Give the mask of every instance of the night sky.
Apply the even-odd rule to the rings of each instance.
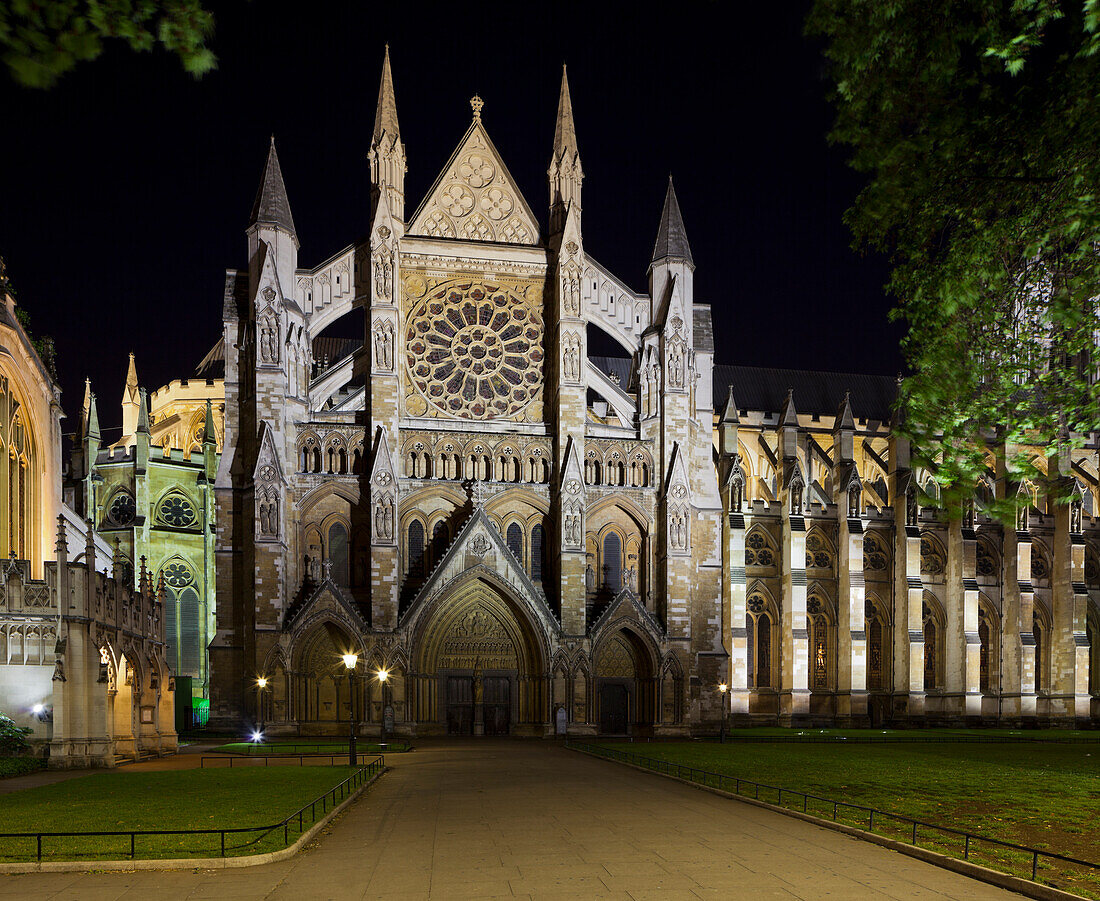
[[[718,362],[893,375],[900,368],[897,327],[889,324],[883,260],[853,254],[841,217],[861,183],[824,139],[831,121],[818,49],[802,36],[803,4],[677,3],[650,17],[641,5],[547,3],[527,11],[484,4],[408,4],[392,17],[377,3],[296,3],[253,2],[212,4],[219,69],[196,82],[163,50],[139,55],[119,48],[73,71],[49,92],[19,88],[0,72],[5,138],[0,144],[0,252],[34,330],[55,337],[67,431],[76,427],[85,376],[91,377],[104,427],[118,426],[128,351],[137,353],[139,377],[149,390],[190,374],[219,335],[224,268],[246,266],[245,230],[271,132],[275,137],[301,246],[299,265],[313,266],[364,235],[369,226],[367,158],[384,43],[390,42],[398,111],[408,159],[406,213],[411,215],[469,125],[471,94],[484,98],[483,121],[528,201],[546,226],[546,182],[562,63],[566,61],[584,170],[583,223],[586,251],[637,289],[643,290],[668,174],[672,171],[696,264],[696,301],[712,303]]]

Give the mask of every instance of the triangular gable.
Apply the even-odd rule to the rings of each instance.
[[[538,244],[539,232],[537,220],[488,135],[479,117],[475,119],[413,218],[407,234],[468,240],[533,245]]]
[[[261,421],[258,431],[258,440],[259,450],[253,473],[253,480],[260,482],[285,484],[282,465],[277,450],[272,429],[269,423],[265,421]]]
[[[568,442],[561,473],[560,487],[563,492],[569,495],[580,495],[584,483],[582,463],[577,443],[571,435]]]
[[[658,644],[665,636],[665,632],[657,619],[646,608],[639,597],[628,588],[623,587],[620,591],[605,608],[593,623],[590,632],[594,645],[598,643],[600,634],[610,623],[620,623],[623,619],[632,620],[643,625]]]
[[[519,597],[527,601],[547,629],[557,633],[559,627],[546,603],[521,565],[480,505],[468,519],[407,610],[403,620],[408,623],[442,591],[463,575],[480,571],[494,576],[509,587]]]
[[[683,500],[690,490],[690,483],[688,479],[680,442],[675,442],[672,451],[669,468],[669,472],[665,486],[665,495],[671,495],[670,500],[678,502]]]
[[[261,271],[257,287],[257,293],[253,300],[255,311],[264,311],[267,307],[278,308],[284,303],[284,295],[279,280],[275,264],[275,253],[267,242],[261,241],[259,250],[262,257]]]
[[[330,577],[326,576],[300,605],[292,606],[288,611],[282,627],[287,630],[292,624],[302,625],[312,618],[330,618],[352,628],[353,632],[365,633],[371,628],[356,605]]]
[[[393,464],[393,459],[388,446],[387,434],[384,426],[379,426],[376,434],[375,451],[370,470],[370,480],[372,484],[378,484],[384,486],[396,485],[396,474]]]

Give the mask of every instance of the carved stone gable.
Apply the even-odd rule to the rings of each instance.
[[[539,229],[535,218],[479,120],[475,120],[466,135],[417,213],[407,233],[413,235],[532,245],[538,242]]]

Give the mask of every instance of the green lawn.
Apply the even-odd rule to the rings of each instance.
[[[343,740],[301,741],[243,742],[231,742],[212,748],[212,752],[249,755],[254,756],[328,754],[339,755],[348,753],[348,739]],[[410,750],[409,743],[402,741],[387,742],[384,749],[380,743],[360,740],[357,744],[357,754],[362,755],[377,755],[387,753],[397,753]]]
[[[942,825],[1100,863],[1100,746],[1093,744],[1058,744],[1022,741],[1003,743],[913,742],[872,744],[841,741],[823,743],[771,742],[601,743],[618,750],[871,807]],[[1078,868],[1056,869],[1049,863],[1040,863],[1039,880],[1100,899],[1100,871],[1083,872]],[[971,844],[971,860],[1030,878],[1030,857]],[[922,836],[918,843],[944,853],[963,856],[962,840]],[[900,838],[911,829],[880,820],[875,823],[875,832]],[[833,805],[810,802],[809,812],[831,819]],[[846,822],[866,828],[868,815],[851,813]],[[802,809],[802,800],[784,796],[783,805]],[[775,803],[777,793],[761,790],[760,799]],[[872,731],[847,730],[848,737],[870,736]],[[984,730],[969,735],[989,736]]]
[[[162,772],[97,774],[4,795],[0,832],[210,829],[262,826],[277,822],[334,787],[355,772],[349,767],[279,767],[213,768]],[[143,858],[219,856],[221,839],[216,835],[137,836],[135,856]],[[43,859],[120,858],[129,857],[130,836],[87,838],[44,838]],[[283,828],[265,836],[259,831],[226,836],[226,848],[231,856],[276,850],[283,847]],[[0,837],[0,861],[35,859],[35,839]],[[297,819],[289,832],[290,843],[298,838]],[[313,823],[308,809],[302,826],[307,831]],[[317,805],[317,819],[323,815],[321,803]],[[326,806],[332,808],[331,795]]]
[[[25,757],[0,757],[0,778],[19,776],[38,771],[46,767],[47,763],[45,758]]]

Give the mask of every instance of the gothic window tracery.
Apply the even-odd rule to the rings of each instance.
[[[924,650],[924,691],[936,690],[942,687],[940,674],[942,665],[941,657],[942,651],[940,644],[943,631],[942,620],[927,600],[922,605],[922,615]]]
[[[180,492],[172,492],[162,499],[157,509],[157,519],[163,524],[173,528],[189,528],[197,525],[197,514],[191,501]]]
[[[477,420],[516,418],[541,396],[543,352],[543,323],[538,307],[513,291],[498,284],[455,281],[440,287],[413,308],[406,325],[407,373],[417,393],[407,406],[412,415],[423,415],[430,405],[438,414]]]
[[[921,536],[920,549],[920,571],[922,575],[941,576],[945,573],[946,565],[946,556],[940,542],[930,535],[926,534]]]
[[[806,568],[813,568],[824,569],[831,568],[833,564],[833,558],[831,548],[826,540],[819,531],[815,529],[808,534],[806,540]]]
[[[864,571],[869,572],[885,572],[888,567],[888,552],[883,539],[874,532],[869,531],[864,534],[863,548],[864,562]]]
[[[1044,582],[1050,579],[1050,562],[1045,548],[1038,540],[1032,540],[1031,569],[1031,576],[1034,581],[1040,581]]]
[[[976,545],[976,572],[978,576],[986,578],[995,578],[998,572],[998,565],[995,553],[987,541],[979,539]]]
[[[122,489],[112,499],[108,506],[107,518],[109,527],[125,528],[133,523],[136,513],[136,507],[133,495]]]
[[[751,530],[745,541],[745,566],[752,566],[773,567],[776,562],[776,554],[774,546],[763,529],[758,527]]]
[[[887,638],[886,619],[879,605],[870,599],[866,602],[865,611],[868,651],[867,688],[871,691],[881,691],[886,689],[886,670],[887,650],[885,644]]]
[[[827,611],[828,603],[819,596],[811,596],[807,601],[807,614],[810,636],[810,688],[820,692],[829,689],[832,664],[832,655],[830,651],[832,632]]]

